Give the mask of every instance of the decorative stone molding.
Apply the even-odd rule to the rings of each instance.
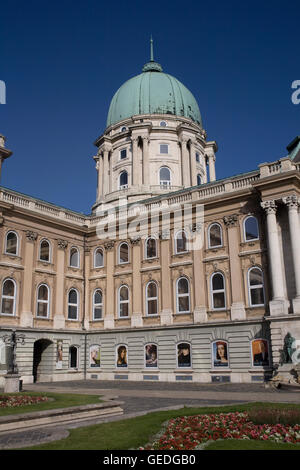
[[[276,214],[277,208],[275,201],[276,200],[271,200],[267,201],[264,201],[260,203],[261,207],[265,210],[267,214]]]
[[[62,239],[59,239],[58,242],[58,248],[65,250],[67,248],[68,244],[68,242]]]
[[[141,238],[142,237],[137,237],[130,239],[131,245],[134,245],[135,246],[140,244]]]
[[[115,242],[116,241],[112,241],[112,240],[104,244],[104,247],[106,251],[110,251],[114,248]]]
[[[190,232],[197,232],[197,233],[201,231],[203,227],[203,224],[199,222],[200,223],[192,223],[189,227]]]
[[[299,204],[299,200],[297,196],[295,195],[290,195],[282,198],[283,203],[287,205],[290,210],[294,209],[298,210]]]
[[[207,136],[207,134],[205,130],[203,129],[201,129],[199,133],[200,133],[201,138],[204,140],[206,140]]]
[[[27,240],[32,242],[36,240],[38,235],[36,232],[31,231],[27,231],[26,234],[26,236]]]
[[[166,240],[170,239],[170,230],[161,230],[163,231],[159,234],[159,238],[162,240]]]
[[[223,220],[226,226],[229,227],[233,227],[237,226],[238,222],[238,215],[236,214],[231,214],[233,215],[225,216],[224,215]]]

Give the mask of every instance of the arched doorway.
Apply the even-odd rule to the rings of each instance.
[[[53,342],[47,339],[42,339],[35,341],[34,345],[33,358],[33,375],[34,383],[40,381],[50,381],[52,374],[53,370],[54,352],[54,346]]]

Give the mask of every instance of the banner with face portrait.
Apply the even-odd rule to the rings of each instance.
[[[178,367],[191,367],[191,357],[190,344],[188,343],[181,343],[177,345],[177,363]]]
[[[117,355],[116,364],[118,368],[125,368],[128,366],[127,359],[127,348],[125,345],[121,345],[117,347]]]
[[[212,345],[213,363],[213,367],[227,367],[229,366],[228,345],[226,341],[218,340],[220,341],[215,341]]]
[[[157,347],[155,344],[149,344],[145,346],[145,364],[146,368],[157,368],[158,366]]]
[[[264,339],[257,339],[252,341],[251,346],[252,344],[252,360],[253,366],[268,366],[270,365],[269,356],[269,350],[268,341]]]
[[[56,357],[56,369],[62,369],[63,351],[63,341],[61,340],[57,340]]]
[[[90,360],[90,367],[96,368],[94,367],[100,367],[100,346],[98,345],[92,345],[90,348],[90,356],[89,354]]]

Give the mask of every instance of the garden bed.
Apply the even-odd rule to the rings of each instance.
[[[43,402],[49,401],[49,397],[43,396],[39,396],[23,395],[19,394],[13,395],[14,394],[11,394],[7,395],[0,395],[0,408],[13,408],[22,406],[27,405],[34,405]]]

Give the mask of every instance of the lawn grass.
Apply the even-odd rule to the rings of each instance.
[[[172,418],[180,416],[190,416],[198,414],[216,413],[220,413],[242,411],[246,411],[254,407],[260,406],[267,407],[274,407],[273,403],[251,403],[253,404],[238,405],[217,407],[195,408],[183,408],[179,410],[173,410],[154,412],[139,417],[74,429],[70,431],[70,436],[62,440],[28,448],[25,449],[54,450],[122,450],[135,449],[145,446],[151,439],[161,428],[162,423]],[[299,405],[289,404],[276,404],[276,408],[295,408],[299,409]]]
[[[0,416],[4,416],[39,411],[61,408],[91,404],[102,402],[99,399],[99,395],[74,394],[52,393],[48,392],[44,393],[40,392],[21,392],[22,395],[37,396],[44,396],[54,399],[50,401],[27,405],[15,407],[0,408]],[[14,394],[8,394],[0,393],[2,395],[16,395]]]

